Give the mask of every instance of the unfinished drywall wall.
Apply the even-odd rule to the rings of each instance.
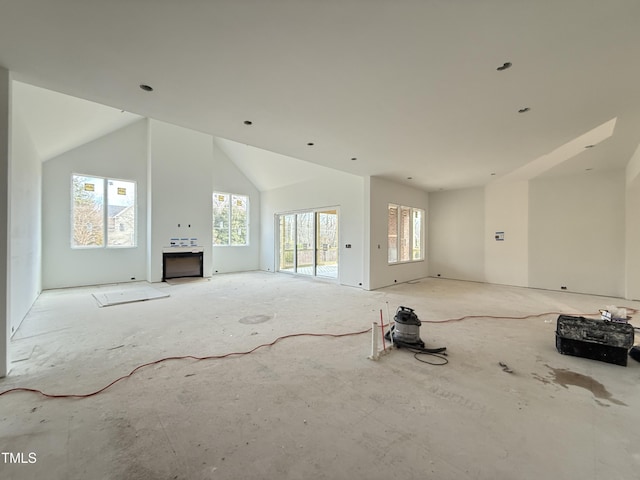
[[[146,275],[146,255],[147,233],[146,229],[147,191],[146,161],[147,155],[147,131],[146,120],[142,120],[45,162],[43,166],[43,212],[42,285],[44,289],[74,286],[143,280]],[[71,249],[71,182],[73,173],[137,181],[137,246],[133,248],[95,248]]]
[[[261,238],[260,269],[273,272],[276,267],[275,214],[324,207],[339,207],[339,280],[341,284],[353,286],[362,286],[363,280],[363,178],[357,176],[329,169],[320,174],[314,180],[267,191],[261,193]],[[346,249],[347,244],[352,246]]]
[[[568,291],[615,296],[624,296],[625,208],[625,175],[623,169],[598,172],[594,171],[572,176],[542,177],[530,181],[529,256],[529,287],[559,290],[564,285]]]
[[[632,157],[627,166],[625,174],[626,197],[625,222],[625,278],[626,282],[625,289],[625,298],[629,299],[640,300],[640,294],[640,187],[640,145]]]
[[[427,251],[430,276],[440,276],[444,278],[485,282],[485,193],[482,187],[429,193],[429,210],[427,214],[429,229]]]
[[[14,334],[41,291],[41,251],[42,239],[41,230],[42,188],[42,163],[34,146],[27,127],[17,113],[16,109],[12,109],[11,128],[10,172],[11,184],[10,207],[10,255],[9,298],[10,332]]]
[[[8,256],[9,252],[8,248],[9,232],[8,224],[9,214],[9,204],[10,184],[9,167],[10,159],[9,154],[10,148],[9,144],[10,120],[10,75],[8,70],[0,66],[0,187],[0,235],[0,377],[4,377],[8,373],[10,326],[8,307],[9,298],[7,288],[7,283],[9,268]]]
[[[528,224],[529,190],[527,181],[517,181],[515,182],[496,182],[485,187],[485,224],[484,228],[485,258],[485,281],[492,283],[519,286],[528,286]]]
[[[149,120],[149,214],[150,222],[149,229],[148,266],[147,279],[152,282],[162,281],[162,270],[163,248],[170,246],[170,238],[196,238],[198,245],[204,247],[204,277],[212,276],[212,200],[214,169],[212,136],[156,120]]]
[[[425,241],[425,261],[401,263],[389,265],[388,260],[388,207],[390,203],[400,205],[418,208],[425,210],[425,240],[428,238],[430,212],[427,192],[419,189],[378,177],[369,177],[367,181],[366,200],[369,204],[369,228],[367,232],[369,274],[364,287],[371,290],[428,276],[428,260],[431,254],[429,242]]]
[[[213,191],[245,195],[249,196],[249,246],[212,246],[212,265],[213,273],[222,273],[255,270],[259,270],[260,244],[260,192],[253,184],[228,157],[213,140]]]

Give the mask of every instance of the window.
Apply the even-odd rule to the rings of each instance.
[[[389,204],[388,207],[388,263],[391,264],[424,260],[424,210],[411,207]]]
[[[72,248],[111,247],[136,247],[136,183],[131,181],[119,180],[72,174],[72,235],[71,244]]]
[[[217,192],[213,194],[213,245],[220,246],[245,246],[249,244],[248,229],[249,231],[249,200],[248,196]]]

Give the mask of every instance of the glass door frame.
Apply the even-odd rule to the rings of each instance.
[[[340,222],[340,214],[338,206],[329,206],[310,209],[280,212],[274,214],[274,230],[275,243],[274,247],[275,261],[275,271],[277,272],[298,275],[318,277],[322,278],[339,280],[340,270],[340,237],[341,233]],[[318,224],[319,214],[328,212],[329,211],[335,211],[337,232],[336,263],[336,276],[318,275],[318,237],[319,233]],[[298,272],[298,255],[297,251],[298,239],[298,215],[308,213],[313,214],[312,221],[313,225],[312,245],[313,257],[312,274]],[[281,219],[286,216],[293,216],[293,236],[294,240],[293,257],[293,268],[282,269],[281,260],[281,231],[280,229]]]

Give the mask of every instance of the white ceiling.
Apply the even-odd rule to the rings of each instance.
[[[32,141],[41,160],[45,161],[143,118],[137,115],[110,107],[19,82],[12,82],[12,99],[16,116],[27,126]]]
[[[13,72],[13,79],[197,130],[241,144],[220,143],[238,165],[254,165],[257,179],[283,166],[278,155],[264,154],[264,161],[248,160],[248,152],[259,153],[259,149],[360,175],[379,175],[431,190],[477,186],[522,169],[560,151],[579,152],[534,174],[561,174],[624,167],[640,142],[640,97],[638,93],[640,32],[640,1],[634,0],[587,1],[583,0],[210,0],[132,0],[126,1],[0,0],[0,64]],[[575,149],[579,138],[615,119],[613,134],[591,149]],[[508,61],[514,65],[501,73],[495,68]],[[144,83],[156,88],[150,94],[137,87]],[[264,181],[262,189],[272,188],[272,181]],[[517,113],[523,106],[532,109],[526,114]]]
[[[227,156],[244,172],[247,177],[260,191],[264,191],[287,186],[302,182],[308,181],[322,177],[326,171],[325,167],[248,145],[217,137],[215,142]]]

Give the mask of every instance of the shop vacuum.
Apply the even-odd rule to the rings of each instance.
[[[407,348],[414,352],[423,353],[438,353],[446,355],[446,347],[436,348],[431,349],[425,348],[425,344],[420,337],[420,330],[421,322],[413,309],[401,305],[397,310],[394,319],[395,323],[390,330],[386,332],[385,337],[388,341],[393,337],[393,343],[399,348]]]

